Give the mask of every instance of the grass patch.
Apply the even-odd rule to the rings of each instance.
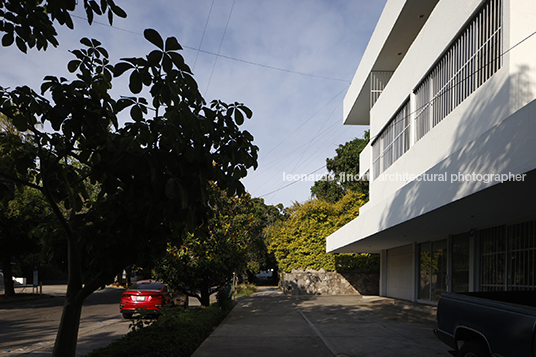
[[[238,297],[243,296],[250,295],[256,292],[258,288],[257,287],[256,285],[252,284],[239,284],[237,287],[237,292],[235,296]]]
[[[231,309],[222,310],[218,305],[214,304],[209,307],[190,308],[186,309],[178,308],[165,309],[159,318],[146,327],[135,329],[123,337],[114,341],[106,347],[96,349],[85,357],[112,357],[153,356],[180,357],[191,356],[198,347],[210,334],[213,330],[227,315]]]

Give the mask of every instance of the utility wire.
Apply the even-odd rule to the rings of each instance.
[[[210,76],[207,85],[205,92],[205,96],[207,92],[211,82],[214,72],[221,50],[225,37],[228,27],[233,11],[235,3],[235,0],[233,0],[233,4],[232,4],[226,24],[220,43],[218,50],[217,56],[214,62]]]
[[[300,72],[279,67],[263,64],[234,57],[212,52],[189,46],[181,45],[183,48],[187,49],[201,53],[207,54],[230,60],[247,64],[255,66],[288,73],[320,79],[327,80],[344,82],[349,84],[351,81],[347,79],[336,78],[316,75],[308,73]],[[128,33],[143,37],[141,33],[125,29],[112,25],[94,20],[93,23]],[[71,17],[81,19],[87,22],[87,19],[83,17],[77,15],[71,14]]]
[[[201,39],[197,50],[196,55],[193,66],[194,72],[198,58],[202,45],[205,35],[209,22],[214,3],[215,0],[213,0],[210,8],[209,11],[205,25]]]
[[[506,50],[495,59],[490,60],[464,78],[461,79],[450,87],[445,90],[440,94],[433,98],[428,102],[406,116],[400,118],[393,123],[397,123],[405,120],[413,114],[418,112],[429,105],[433,104],[436,101],[443,95],[454,89],[458,86],[462,84],[466,81],[470,79],[480,71],[488,66],[514,49],[533,36],[536,35],[536,31],[535,31],[517,43]],[[293,182],[271,192],[259,197],[263,197],[277,192],[286,188],[299,181],[293,181]],[[373,142],[382,132],[381,130],[378,134],[370,138],[369,142]],[[314,173],[327,166],[325,164],[324,166],[312,172]]]
[[[292,182],[280,188],[265,194],[264,194],[258,197],[261,198],[275,193],[281,190],[297,183],[302,181],[292,181]],[[311,175],[317,172],[326,167],[326,165],[323,165],[323,166],[317,169],[306,175],[307,176]]]

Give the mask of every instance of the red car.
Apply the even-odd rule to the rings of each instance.
[[[172,294],[165,284],[160,282],[149,280],[144,280],[133,284],[121,295],[120,311],[124,318],[130,319],[133,314],[144,310],[150,314],[158,315],[162,306],[171,302],[172,300]]]

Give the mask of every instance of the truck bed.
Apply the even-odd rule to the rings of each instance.
[[[481,292],[457,294],[453,293],[446,293],[442,295],[437,309],[438,325],[436,333],[439,338],[453,349],[455,354],[464,342],[472,340],[477,340],[486,345],[493,355],[519,357],[528,356],[534,356],[533,341],[536,322],[536,291],[519,291],[517,292]]]

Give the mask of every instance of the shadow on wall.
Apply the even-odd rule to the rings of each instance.
[[[536,144],[534,137],[536,126],[533,119],[536,115],[536,102],[529,103],[534,99],[533,87],[530,74],[534,70],[526,66],[519,66],[518,72],[494,87],[489,83],[486,89],[474,94],[479,96],[472,106],[461,113],[462,118],[453,139],[452,148],[441,162],[425,172],[432,175],[448,173],[448,181],[414,181],[407,184],[395,193],[392,201],[383,214],[380,225],[385,229],[419,216],[462,198],[500,183],[495,182],[491,184],[476,180],[462,182],[452,182],[452,174],[499,174],[511,172],[518,173],[527,172],[535,168]],[[499,200],[493,204],[500,218],[500,210],[507,210],[511,203],[523,202],[527,197],[508,197],[509,204]],[[482,134],[483,120],[488,120],[495,125]],[[479,213],[482,207],[475,206],[467,208]],[[508,111],[514,112],[522,108],[512,119]],[[505,103],[505,98],[509,98],[509,102]],[[469,220],[467,226],[472,227]],[[449,121],[449,116],[443,120]],[[466,219],[460,215],[459,219]],[[441,126],[443,121],[436,125]],[[455,111],[450,115],[456,115]]]

